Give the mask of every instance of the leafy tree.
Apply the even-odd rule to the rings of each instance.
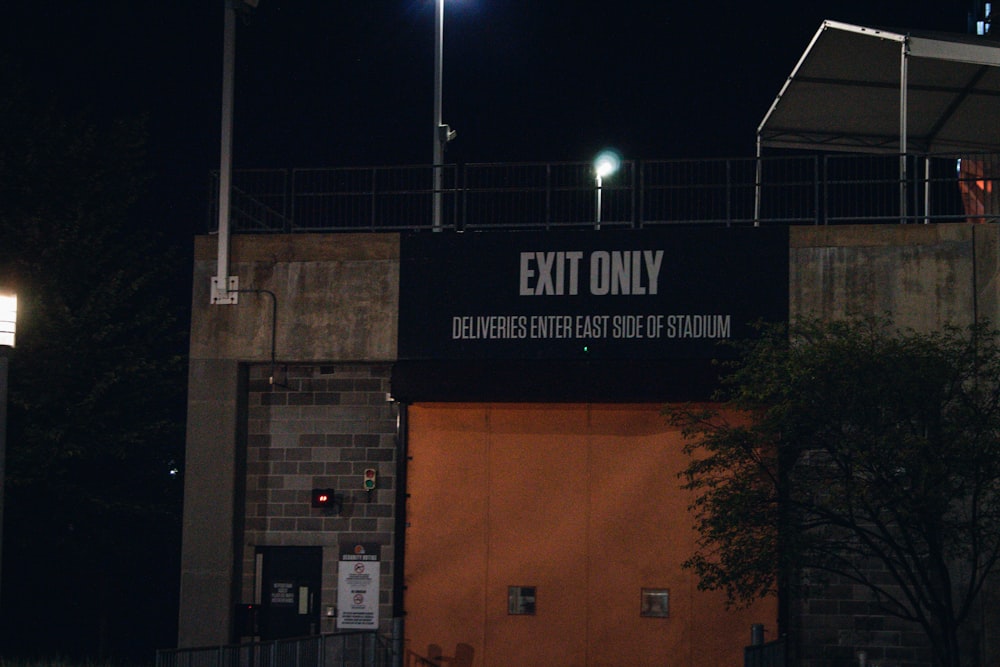
[[[179,467],[183,448],[184,360],[183,307],[171,298],[184,281],[181,263],[133,214],[146,186],[143,128],[141,122],[90,120],[80,112],[64,113],[54,103],[38,104],[16,86],[0,99],[0,260],[0,285],[16,287],[19,299],[17,348],[11,362],[2,584],[4,641],[7,648],[95,657],[132,656],[173,638],[149,632],[166,617],[174,617],[179,534],[180,482],[170,471]]]
[[[929,333],[895,330],[889,321],[868,319],[836,322],[803,321],[787,330],[767,327],[723,381],[722,402],[712,409],[674,409],[670,418],[692,438],[686,451],[693,456],[683,476],[686,488],[693,491],[699,549],[686,564],[699,575],[701,588],[725,591],[731,604],[742,605],[791,584],[788,574],[808,572],[827,581],[849,581],[867,590],[883,612],[920,625],[940,666],[961,666],[960,627],[975,620],[971,611],[1000,555],[1000,336],[983,324]]]

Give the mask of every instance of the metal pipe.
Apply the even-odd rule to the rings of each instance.
[[[751,645],[756,646],[764,644],[764,624],[751,624]]]
[[[408,450],[408,421],[407,404],[399,403],[397,407],[396,466],[396,493],[393,574],[393,625],[392,629],[393,667],[402,667],[405,614],[404,600],[405,576],[405,546],[407,526],[407,474],[409,457]]]
[[[596,211],[595,230],[599,230],[601,225],[602,193],[602,178],[600,174],[595,176],[596,192]]]
[[[924,200],[923,204],[924,212],[924,224],[930,224],[931,186],[931,159],[929,155],[925,155],[924,162]]]
[[[264,289],[238,289],[229,291],[234,295],[239,293],[250,294],[261,294],[269,296],[271,300],[271,319],[270,362],[271,366],[269,380],[269,386],[273,387],[276,383],[275,379],[276,367],[276,332],[277,302],[276,295],[272,291]]]

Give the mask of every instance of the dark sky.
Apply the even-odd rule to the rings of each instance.
[[[446,0],[443,119],[459,132],[445,158],[450,162],[590,160],[599,149],[612,145],[629,158],[752,156],[756,126],[823,18],[880,26],[964,32],[971,0],[718,1]],[[236,167],[301,167],[429,163],[431,159],[434,0],[260,0],[260,7],[238,26],[234,153]],[[190,185],[218,166],[222,59],[223,0],[5,0],[0,7],[0,52],[20,63],[32,86],[107,117],[148,113],[152,158],[162,186],[188,198]]]

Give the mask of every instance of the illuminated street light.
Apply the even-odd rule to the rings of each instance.
[[[595,213],[596,211],[595,229],[600,229],[600,225],[602,217],[602,195],[603,179],[613,174],[619,169],[621,162],[621,158],[619,154],[612,150],[604,150],[594,159],[594,167],[596,200]]]
[[[434,231],[440,231],[442,227],[442,169],[445,145],[454,138],[456,134],[442,119],[443,57],[444,0],[436,0],[435,19],[435,48],[434,103],[433,150],[433,182],[432,205],[432,222]]]
[[[2,528],[5,469],[5,453],[7,413],[8,356],[15,345],[17,310],[17,297],[13,294],[0,294],[0,562],[2,562],[2,551],[3,539]]]

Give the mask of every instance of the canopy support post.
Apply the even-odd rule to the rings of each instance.
[[[925,155],[924,160],[924,200],[923,204],[924,212],[924,224],[930,224],[931,188],[931,159],[930,155]]]
[[[900,76],[899,121],[900,134],[899,139],[899,214],[901,223],[907,223],[907,185],[908,181],[907,166],[907,133],[908,71],[909,39],[907,38],[901,44]]]
[[[756,151],[754,205],[754,227],[760,227],[761,191],[762,170],[761,157],[762,150],[760,133],[758,132],[756,140]]]

